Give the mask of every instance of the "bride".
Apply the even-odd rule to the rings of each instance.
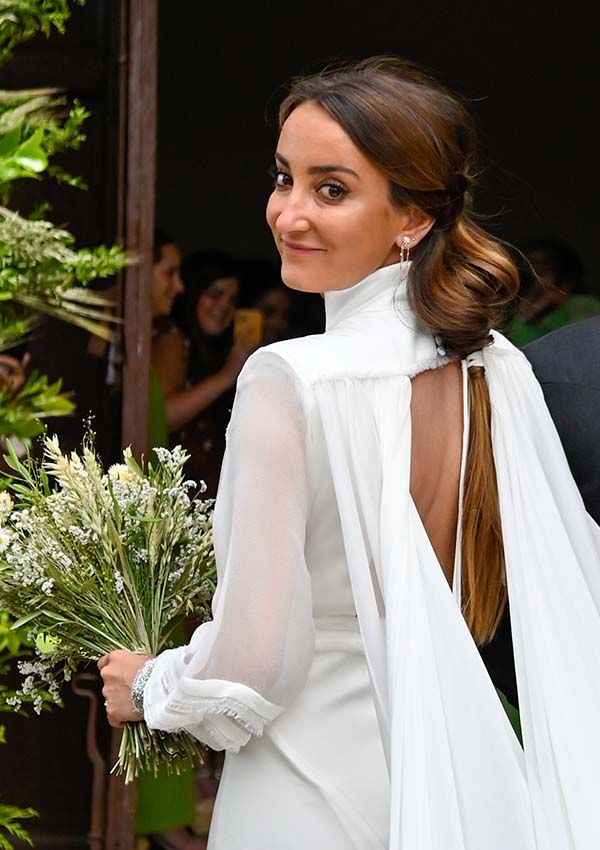
[[[198,628],[189,645],[164,652],[156,660],[119,650],[99,660],[110,722],[115,726],[144,716],[150,728],[187,730],[226,756],[209,842],[211,850],[536,850],[596,850],[600,845],[600,531],[585,512],[536,380],[523,356],[496,330],[518,288],[516,269],[500,245],[475,224],[469,207],[476,166],[473,126],[465,106],[445,89],[402,60],[379,57],[294,82],[283,104],[267,219],[282,259],[282,278],[294,290],[325,293],[326,333],[263,347],[249,359],[239,379],[213,523],[219,578],[212,620]],[[524,745],[516,738],[476,648],[493,637],[509,599]]]

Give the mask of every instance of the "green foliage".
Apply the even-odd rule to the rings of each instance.
[[[65,24],[70,15],[69,0],[0,0],[0,66],[8,59],[17,45],[29,39],[39,32],[43,32],[46,36],[50,35],[53,28],[63,34]],[[83,5],[84,0],[75,0],[79,5]]]
[[[40,180],[46,176],[85,189],[82,179],[70,174],[52,160],[56,155],[79,147],[85,138],[82,126],[89,113],[77,101],[68,109],[65,96],[52,88],[16,91],[0,90],[0,352],[6,351],[23,341],[44,314],[72,323],[107,340],[112,337],[111,328],[115,321],[113,303],[101,294],[84,288],[95,280],[112,276],[126,266],[127,258],[119,246],[77,249],[73,235],[46,220],[48,205],[26,217],[8,208],[12,188],[16,180]],[[42,431],[41,420],[46,416],[65,415],[73,410],[72,402],[60,394],[59,384],[50,385],[36,373],[21,389],[15,384],[0,385],[0,436],[13,434],[23,440]],[[16,45],[40,31],[48,35],[54,30],[63,32],[72,4],[67,0],[0,0],[0,65],[8,58]],[[81,6],[85,0],[74,0]]]
[[[37,817],[37,812],[31,808],[21,808],[5,805],[0,802],[0,850],[13,850],[14,845],[10,839],[15,838],[33,847],[32,840],[28,832],[22,825],[20,821],[28,818]]]
[[[21,808],[5,805],[0,802],[0,850],[12,850],[13,846],[10,838],[16,838],[32,846],[31,838],[19,821],[37,816],[37,812],[30,808]],[[27,639],[24,629],[16,630],[12,628],[13,623],[6,612],[0,612],[0,675],[5,675],[10,664],[20,657],[31,644]],[[6,703],[6,699],[14,696],[14,692],[10,690],[0,682],[0,711],[14,711],[13,707]],[[0,726],[0,744],[5,744],[4,727]]]
[[[10,838],[15,838],[33,847],[33,842],[28,832],[19,821],[30,818],[37,817],[38,813],[33,808],[19,808],[14,806],[10,806],[0,803],[0,850],[13,850],[14,846]]]
[[[49,417],[68,415],[74,411],[76,405],[61,392],[61,381],[49,383],[47,377],[34,370],[28,377],[23,387],[15,393],[10,388],[0,389],[0,436],[8,437],[13,436],[23,441],[37,436],[44,431],[42,420]],[[2,646],[0,639],[0,652]]]
[[[30,654],[34,643],[28,639],[25,628],[18,629],[14,628],[14,621],[6,611],[0,611],[0,676],[5,676],[17,660]],[[0,712],[14,712],[14,708],[10,701],[15,699],[16,693],[0,681]],[[0,725],[0,744],[5,743],[4,736],[4,728]]]
[[[26,219],[4,207],[0,207],[0,351],[12,347],[22,334],[28,332],[42,313],[70,322],[105,338],[111,338],[108,322],[114,322],[111,303],[101,294],[78,287],[77,283],[87,284],[96,279],[113,275],[127,263],[121,248],[100,246],[94,249],[74,249],[74,236],[47,221]]]
[[[94,280],[115,274],[127,263],[126,257],[119,248],[76,249],[72,235],[43,219],[49,209],[45,206],[27,218],[6,208],[14,181],[22,179],[39,180],[46,176],[84,189],[83,180],[67,172],[50,158],[67,150],[77,148],[86,139],[81,127],[89,113],[76,101],[69,110],[62,94],[49,88],[18,91],[0,91],[0,352],[23,341],[42,313],[68,321],[109,338],[108,324],[112,319],[112,305],[100,295],[81,288]],[[27,441],[43,430],[42,421],[47,416],[65,415],[73,410],[73,403],[60,392],[60,382],[51,383],[34,370],[22,385],[8,381],[0,382],[0,439],[10,434]],[[48,36],[54,30],[63,33],[72,5],[68,0],[0,0],[0,66],[10,57],[15,47],[40,32]],[[0,612],[0,678],[20,658],[31,653],[33,646],[24,629],[17,629],[7,612]],[[13,838],[31,845],[31,838],[21,822],[36,815],[35,810],[0,804],[0,850],[13,850]],[[16,695],[0,682],[0,711],[14,710]],[[0,493],[4,512],[12,503],[8,493]],[[47,695],[39,690],[37,700],[44,704]],[[4,743],[4,730],[0,725],[0,743]],[[81,6],[86,0],[73,0]]]
[[[56,91],[49,89],[14,91],[0,90],[0,198],[6,205],[9,197],[10,183],[18,178],[39,179],[43,173],[74,186],[86,188],[81,178],[72,176],[61,167],[48,163],[51,157],[68,149],[77,149],[86,138],[81,127],[89,114],[80,103],[75,102],[62,121],[56,119],[65,113],[65,98],[56,96]]]

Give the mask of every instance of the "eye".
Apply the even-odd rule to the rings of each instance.
[[[326,200],[333,201],[339,200],[348,194],[348,189],[341,184],[334,182],[326,182],[321,185],[318,190]]]
[[[292,180],[291,175],[274,166],[271,166],[268,171],[273,181],[273,186],[276,188],[283,188],[292,185]]]

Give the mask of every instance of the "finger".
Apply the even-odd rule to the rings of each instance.
[[[110,654],[105,654],[98,660],[97,665],[99,670],[102,671],[102,669],[108,665],[110,658]]]
[[[114,728],[123,728],[125,724],[119,720],[117,715],[113,712],[107,712],[107,716],[109,724]]]

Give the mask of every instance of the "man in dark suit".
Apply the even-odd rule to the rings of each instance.
[[[542,388],[546,402],[558,432],[574,478],[582,495],[588,513],[600,524],[600,316],[568,325],[547,335],[525,347],[524,351]],[[481,650],[482,656],[493,681],[506,695],[513,705],[517,705],[517,696],[509,618],[507,611],[493,641]]]
[[[587,510],[596,522],[600,525],[600,316],[566,326],[528,345],[524,350],[542,387],[545,399],[561,439],[572,473],[581,493]]]

